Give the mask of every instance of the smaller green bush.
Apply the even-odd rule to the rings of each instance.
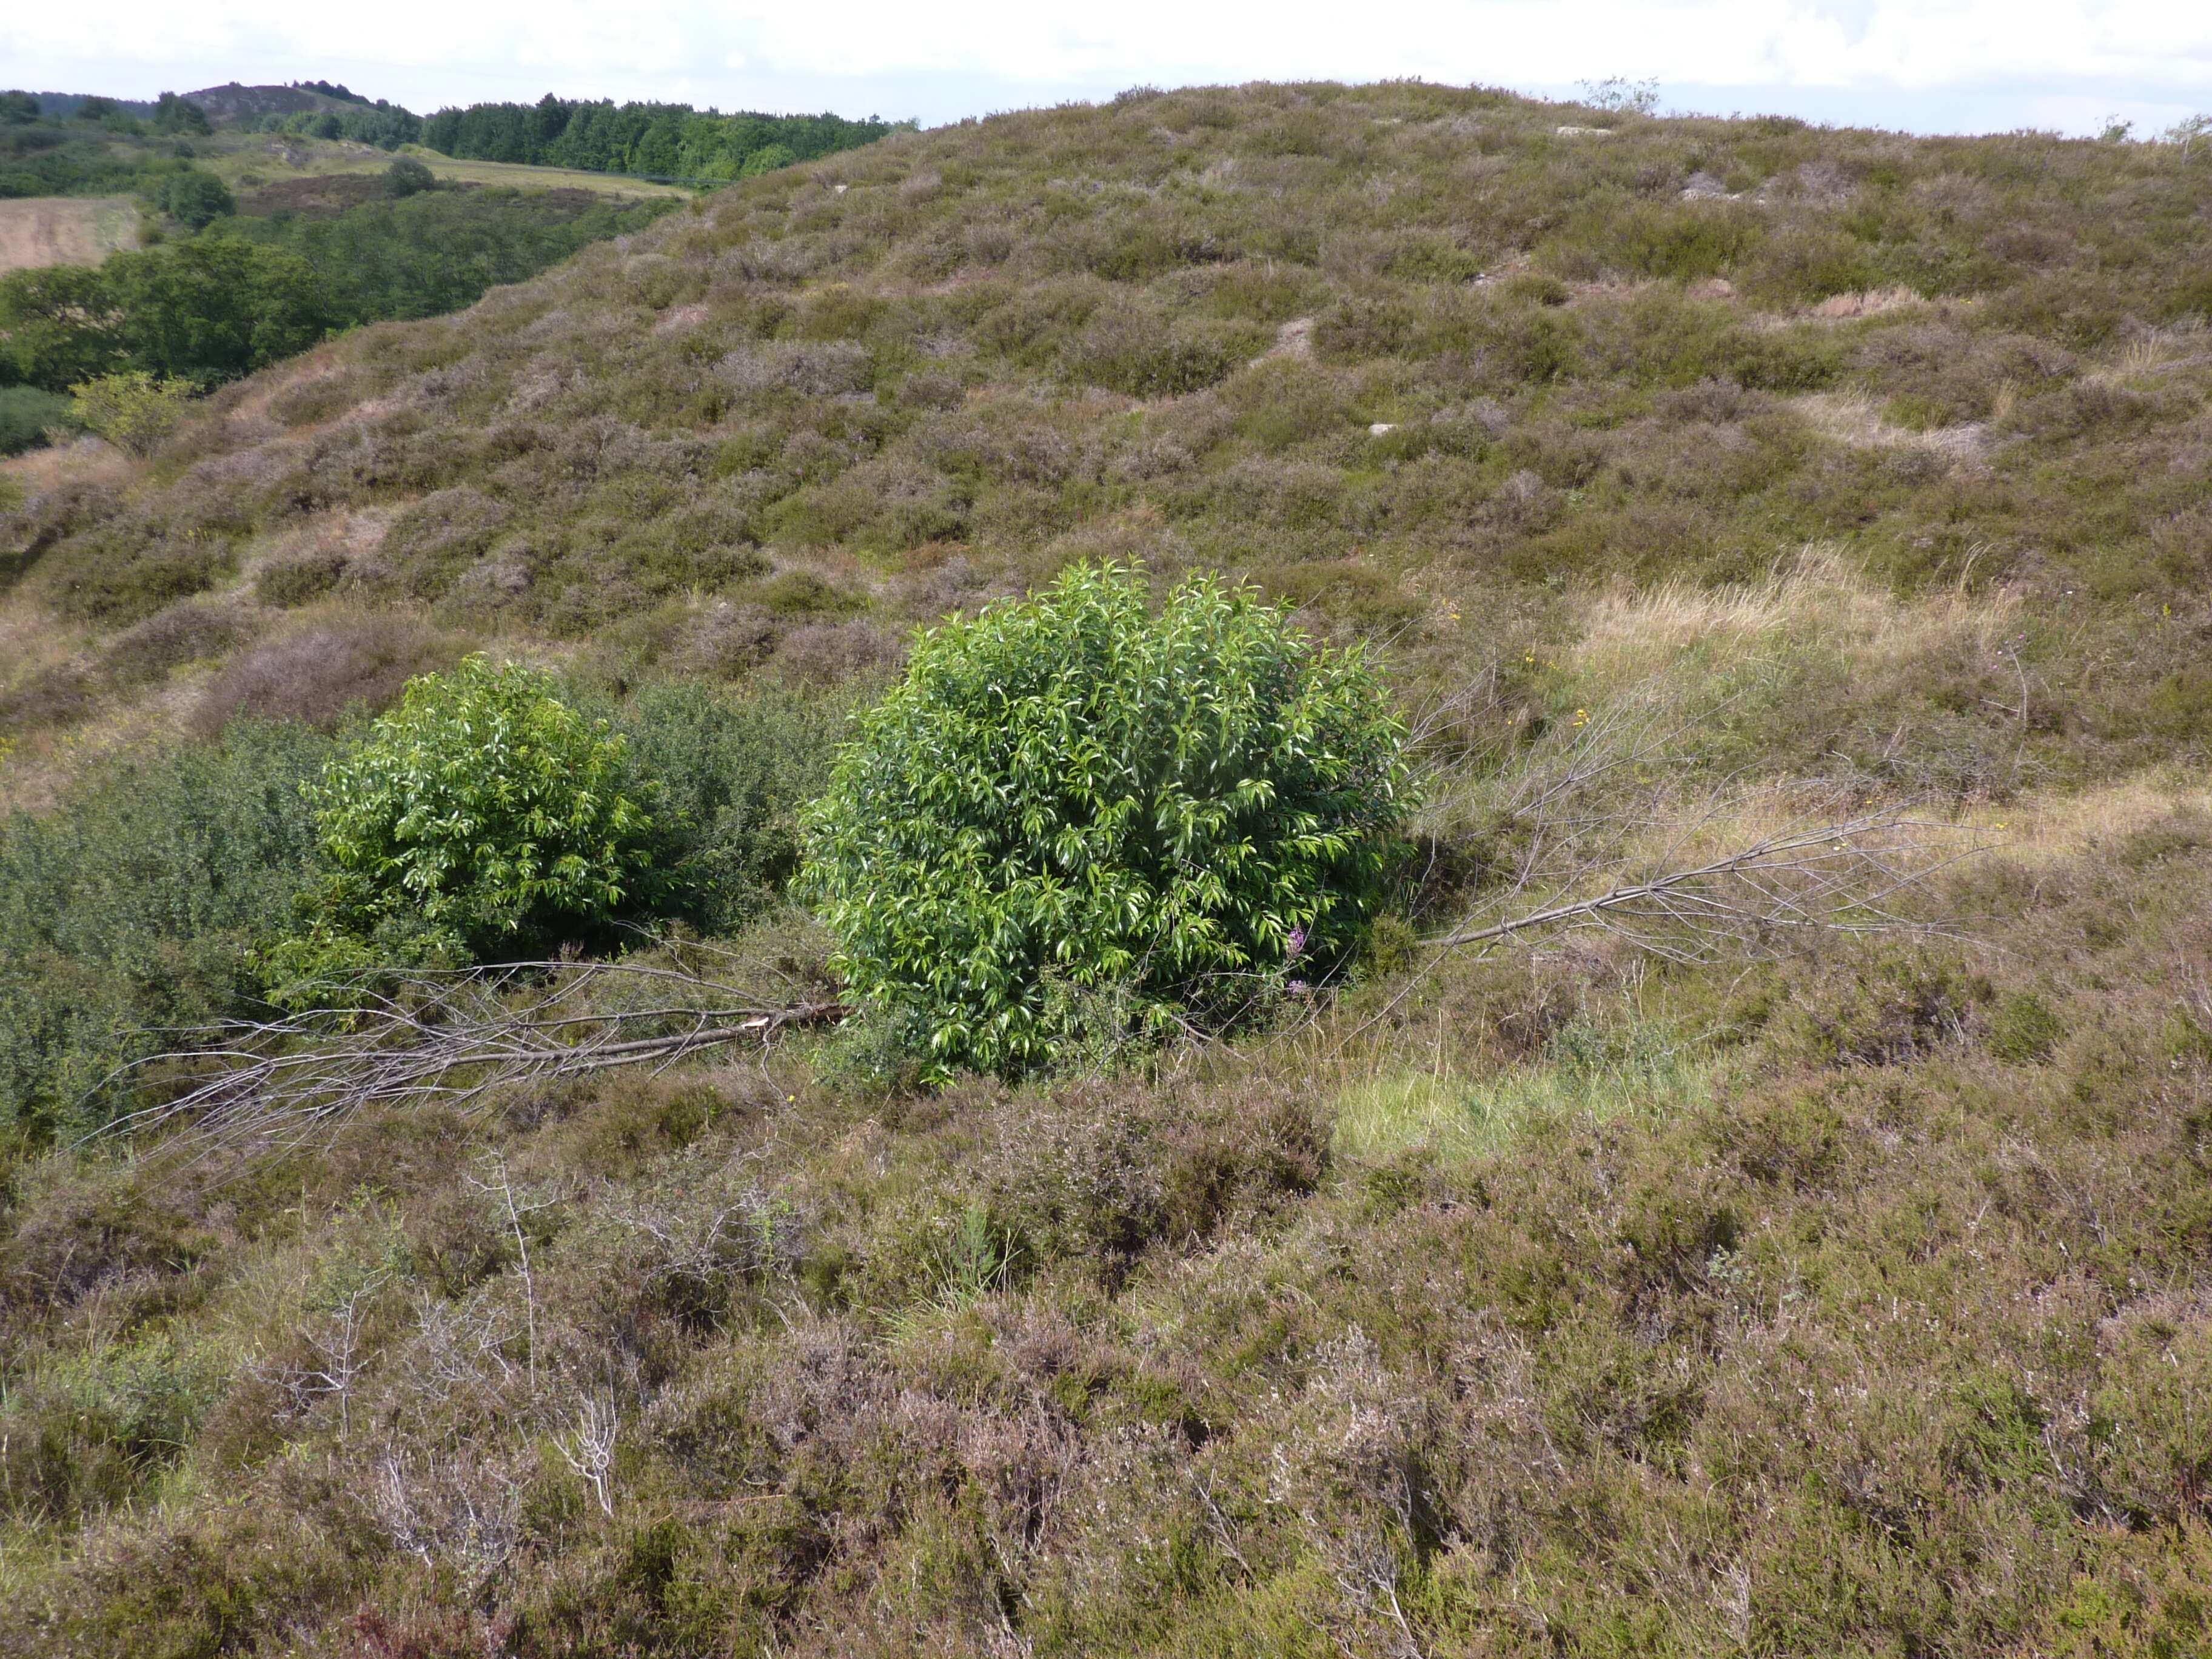
[[[71,413],[73,420],[135,457],[148,454],[177,426],[197,393],[197,386],[181,379],[158,380],[149,373],[134,371],[96,377],[70,387]]]
[[[187,168],[160,178],[150,192],[155,206],[187,228],[197,230],[237,210],[229,190],[216,175],[195,168]]]
[[[495,665],[480,653],[466,659],[449,675],[428,675],[410,682],[398,708],[376,721],[365,738],[331,762],[310,793],[329,873],[317,896],[317,930],[279,955],[279,971],[299,973],[362,960],[360,940],[417,923],[436,940],[479,956],[500,951],[550,949],[571,938],[599,935],[623,907],[649,859],[650,815],[623,787],[626,741],[559,699],[550,678],[520,664]]]
[[[301,788],[327,757],[330,740],[297,724],[240,721],[220,741],[97,766],[49,811],[0,816],[0,1124],[88,1127],[121,1105],[114,1092],[99,1086],[115,1066],[145,1053],[156,1030],[204,1024],[250,1006],[260,988],[251,957],[293,921],[292,899],[314,860],[314,827]]]
[[[436,188],[436,179],[430,168],[423,162],[413,157],[401,157],[392,162],[384,173],[384,187],[386,194],[396,199]]]
[[[684,919],[709,934],[730,933],[756,915],[798,866],[799,811],[822,787],[843,721],[843,700],[773,688],[742,699],[696,682],[650,686],[641,692],[622,721],[637,798],[650,803],[654,826],[651,840],[653,908]]]

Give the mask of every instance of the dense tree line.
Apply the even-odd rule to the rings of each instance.
[[[895,130],[895,125],[875,118],[853,121],[833,114],[784,116],[699,111],[687,105],[566,100],[549,94],[536,104],[484,104],[441,110],[422,123],[421,141],[426,147],[455,157],[667,177],[736,179],[872,143]]]

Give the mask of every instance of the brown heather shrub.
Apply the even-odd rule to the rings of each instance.
[[[254,630],[252,620],[239,607],[189,600],[173,606],[121,633],[108,644],[101,659],[101,672],[112,685],[125,689],[161,679],[171,669],[195,661],[223,656]]]
[[[238,657],[209,685],[193,717],[196,726],[212,736],[239,716],[300,720],[328,730],[349,715],[380,713],[395,699],[409,678],[447,668],[466,653],[467,641],[404,614],[337,614],[305,629],[276,635]]]
[[[255,599],[263,605],[283,608],[294,608],[324,596],[338,585],[350,562],[343,553],[334,550],[320,550],[305,556],[270,562],[255,574],[253,590]]]

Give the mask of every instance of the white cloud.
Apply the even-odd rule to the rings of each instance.
[[[951,0],[932,6],[873,0],[804,8],[764,1],[645,0],[619,9],[577,0],[393,0],[374,10],[298,7],[294,0],[227,0],[220,13],[154,0],[109,0],[98,9],[14,5],[0,25],[0,59],[9,79],[44,88],[139,94],[217,80],[333,77],[416,107],[544,91],[776,107],[874,108],[939,119],[1020,102],[1103,94],[1133,82],[1402,76],[1555,89],[1612,74],[1743,96],[1747,106],[1887,109],[1897,125],[1958,127],[1947,111],[1964,99],[1992,125],[2023,125],[2051,110],[2122,112],[2179,112],[2212,101],[2212,8],[2160,0],[1439,0],[1377,9],[1303,0],[1129,0],[1109,5]]]

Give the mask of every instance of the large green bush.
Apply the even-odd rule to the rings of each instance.
[[[319,896],[319,939],[336,946],[399,927],[422,931],[471,954],[545,948],[602,931],[620,909],[649,859],[650,814],[624,787],[626,741],[557,696],[550,677],[519,664],[497,665],[477,654],[449,673],[412,680],[397,708],[376,721],[365,738],[331,762],[311,792],[328,872]]]
[[[1324,972],[1358,940],[1410,793],[1401,726],[1364,656],[1319,648],[1251,592],[1201,576],[1175,590],[1155,615],[1140,572],[1110,565],[1074,568],[1041,598],[1003,604],[921,637],[903,684],[863,716],[811,820],[806,887],[842,940],[837,963],[855,993],[926,1038],[933,1076],[959,1064],[1012,1073],[1036,1066],[1101,1006],[1136,1030],[1229,1024],[1292,977]]]

